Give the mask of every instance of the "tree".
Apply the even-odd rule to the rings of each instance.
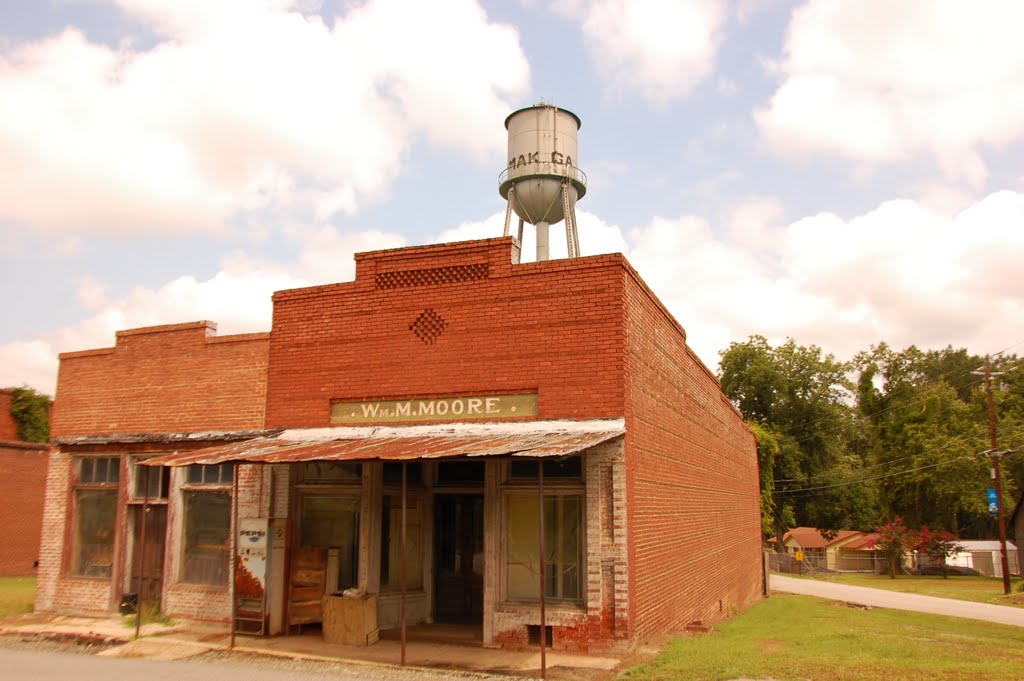
[[[49,441],[49,413],[51,402],[50,397],[27,387],[9,388],[12,397],[10,412],[17,426],[18,436],[20,440],[27,442],[38,442],[43,443]]]
[[[958,543],[956,536],[947,531],[942,530],[934,531],[924,524],[918,532],[917,550],[933,561],[940,562],[943,578],[948,580],[947,562],[948,558],[962,550],[963,546]]]
[[[904,553],[916,546],[916,537],[914,532],[905,526],[902,517],[896,516],[892,521],[877,526],[874,531],[878,535],[867,543],[868,548],[874,548],[878,554],[884,558],[888,566],[888,570],[891,578],[895,579],[897,567],[901,566]]]
[[[868,458],[879,471],[879,496],[885,515],[899,515],[913,526],[927,525],[963,536],[987,537],[995,535],[995,524],[987,512],[984,494],[989,472],[987,460],[979,454],[989,448],[984,395],[981,389],[982,379],[973,373],[985,360],[953,347],[926,352],[912,346],[897,352],[882,343],[855,357],[854,364],[858,368],[857,404],[873,441]],[[1024,433],[1024,399],[1012,390],[998,393],[1000,442],[1013,442]],[[1007,488],[1011,496],[1019,487],[1024,468],[1009,462]]]
[[[736,405],[758,435],[762,470],[762,512],[772,516],[763,518],[764,524],[774,528],[777,550],[781,550],[782,536],[788,528],[801,524],[812,525],[827,532],[850,527],[870,527],[876,518],[872,485],[852,485],[863,466],[863,453],[870,450],[857,434],[861,429],[858,413],[850,406],[851,388],[846,379],[847,365],[824,353],[816,346],[799,346],[791,339],[773,348],[763,336],[752,336],[746,341],[733,343],[721,353],[720,378],[723,391]],[[769,465],[771,476],[764,475]]]

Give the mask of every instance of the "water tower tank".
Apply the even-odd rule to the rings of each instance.
[[[520,220],[538,226],[538,259],[547,259],[547,226],[566,219],[566,225],[570,256],[578,255],[578,241],[575,224],[575,202],[586,194],[586,176],[579,168],[577,136],[581,121],[573,112],[543,103],[513,112],[505,119],[505,126],[508,131],[508,165],[499,178],[499,192],[508,202],[509,212],[514,211]],[[510,213],[506,220],[506,235],[509,227]]]

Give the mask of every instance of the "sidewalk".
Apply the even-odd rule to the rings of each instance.
[[[135,629],[128,624],[129,620],[118,616],[98,617],[29,615],[0,619],[0,636],[18,636],[105,646],[97,655],[116,657],[141,657],[165,660],[183,659],[211,651],[229,651],[230,633],[226,626],[187,621],[168,625],[155,623],[142,625],[139,639],[134,639]],[[299,659],[396,667],[400,664],[401,648],[399,641],[383,640],[365,647],[325,643],[317,631],[305,635],[270,637],[236,635],[235,652]],[[454,670],[487,674],[538,675],[540,668],[540,650],[535,648],[520,651],[409,640],[406,647],[407,667]],[[547,651],[547,669],[577,670],[586,676],[600,675],[617,668],[620,658]]]

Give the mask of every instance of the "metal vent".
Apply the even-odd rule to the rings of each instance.
[[[541,641],[540,636],[541,629],[540,625],[527,625],[527,644],[533,646],[540,646]],[[551,625],[544,626],[545,646],[550,648],[553,644],[553,629]]]
[[[433,344],[444,331],[447,325],[444,319],[432,308],[426,308],[408,328],[421,340],[427,344]]]

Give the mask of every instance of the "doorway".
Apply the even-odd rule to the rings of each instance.
[[[484,519],[482,494],[438,494],[435,498],[435,572],[434,619],[438,622],[469,624],[483,624],[483,572],[484,566],[483,533]]]
[[[132,504],[133,517],[132,521],[134,554],[130,572],[130,592],[137,594],[139,604],[152,604],[159,610],[162,584],[166,530],[167,509],[165,505],[150,505],[144,509],[143,505]],[[145,516],[145,542],[143,546],[141,530],[144,524],[139,519]]]

